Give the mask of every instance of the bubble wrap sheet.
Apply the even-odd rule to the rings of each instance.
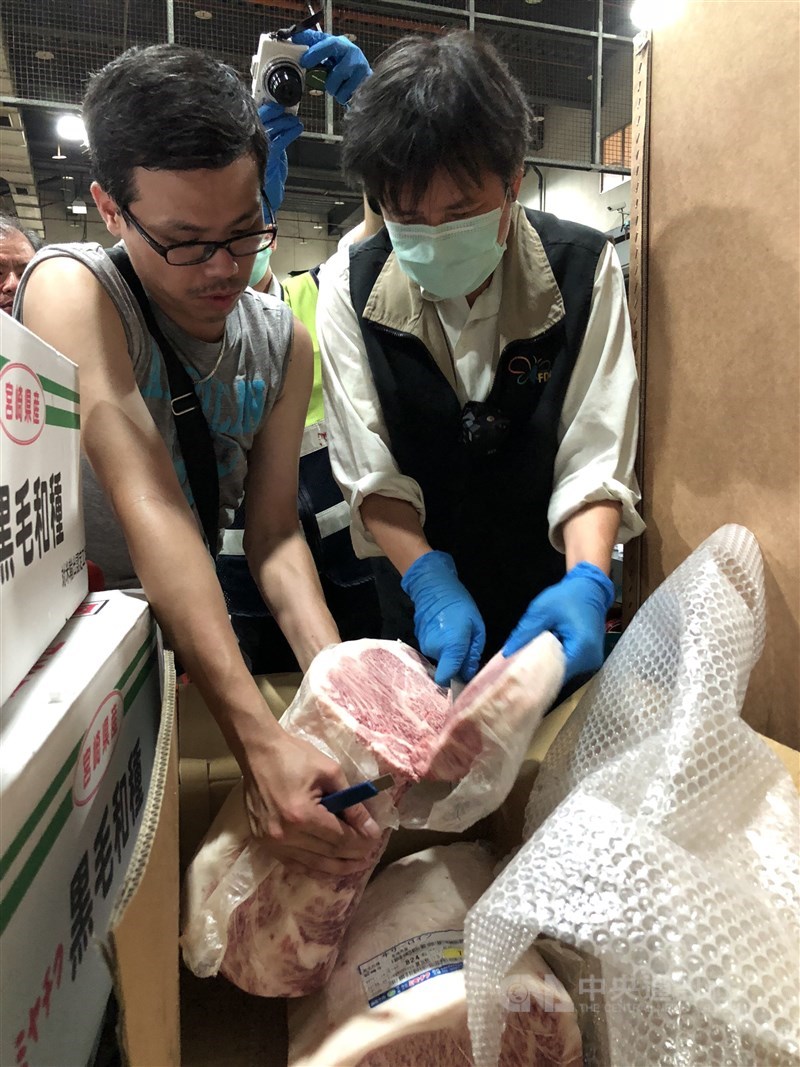
[[[546,934],[599,959],[601,976],[584,994],[602,999],[610,1060],[614,1067],[649,1067],[653,1065],[797,1065],[800,1045],[798,1006],[800,884],[798,798],[788,774],[762,741],[739,717],[749,674],[763,648],[765,624],[762,562],[755,538],[742,527],[729,525],[712,534],[646,601],[547,755],[526,808],[525,844],[471,911],[466,922],[466,986],[476,1067],[495,1067],[502,1033],[502,977],[539,934]]]

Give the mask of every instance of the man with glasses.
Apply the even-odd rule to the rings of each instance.
[[[24,274],[14,312],[34,332],[79,364],[87,551],[114,587],[141,585],[162,628],[211,709],[243,771],[251,826],[284,862],[339,875],[362,868],[379,832],[363,806],[349,809],[344,822],[325,812],[318,797],[347,785],[340,768],[311,745],[285,734],[273,719],[243,661],[203,537],[187,470],[195,458],[182,456],[176,423],[183,409],[171,395],[164,357],[152,334],[159,335],[189,375],[211,435],[219,485],[219,528],[225,528],[247,489],[246,554],[259,589],[304,669],[323,646],[339,640],[309,552],[299,531],[296,505],[298,453],[312,382],[312,351],[307,331],[280,301],[247,288],[254,261],[276,238],[275,218],[261,197],[267,142],[253,102],[234,69],[176,44],[128,50],[91,79],[83,106],[94,175],[91,194],[111,235],[122,240],[155,324],[150,330],[134,293],[100,245],[56,245],[46,249]]]
[[[525,94],[487,40],[462,31],[429,38],[406,37],[385,51],[344,117],[343,164],[349,179],[379,202],[387,228],[329,262],[321,278],[317,320],[333,470],[351,507],[351,531],[357,554],[376,558],[385,635],[418,642],[423,653],[438,661],[436,680],[441,684],[472,678],[482,659],[501,650],[508,656],[547,629],[555,632],[565,648],[568,675],[577,680],[602,664],[606,614],[615,594],[608,575],[613,545],[642,531],[633,465],[637,433],[637,386],[621,269],[614,250],[599,232],[518,205],[531,119]]]

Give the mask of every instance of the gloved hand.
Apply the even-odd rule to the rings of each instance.
[[[415,610],[415,632],[422,654],[438,661],[435,678],[437,685],[446,686],[456,675],[467,683],[477,672],[486,637],[485,627],[476,604],[458,578],[454,561],[449,554],[439,551],[429,551],[419,558],[409,567],[401,581],[402,589],[413,599]]]
[[[341,104],[346,106],[354,92],[372,71],[366,58],[361,50],[345,36],[334,36],[317,30],[303,30],[292,37],[292,43],[309,46],[307,51],[300,57],[300,65],[307,70],[325,64],[329,69],[324,89]]]
[[[507,641],[502,651],[507,658],[545,631],[551,631],[562,644],[566,659],[566,680],[576,675],[596,671],[602,666],[603,658],[606,616],[615,596],[613,583],[605,573],[593,564],[581,561],[560,582],[544,590],[532,601]]]
[[[282,106],[273,101],[259,106],[258,114],[267,134],[269,149],[265,172],[265,191],[273,213],[277,213],[283,200],[285,184],[288,172],[287,147],[302,134],[304,127],[296,115],[286,112]]]

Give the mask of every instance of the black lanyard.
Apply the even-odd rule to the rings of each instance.
[[[159,347],[167,373],[173,415],[180,449],[184,460],[188,481],[211,555],[216,559],[219,528],[219,486],[218,471],[212,437],[191,378],[161,330],[156,321],[142,285],[131,264],[126,250],[119,245],[107,251],[111,260],[127,284],[141,311],[150,335]]]

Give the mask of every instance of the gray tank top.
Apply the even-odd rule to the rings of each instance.
[[[198,397],[213,437],[219,476],[220,502],[219,529],[227,529],[243,497],[248,452],[282,389],[293,332],[293,314],[279,299],[247,289],[227,319],[222,359],[211,379],[197,386]],[[118,310],[124,326],[135,379],[147,407],[167,447],[184,493],[197,517],[171,410],[168,381],[161,353],[152,340],[130,290],[99,244],[54,244],[40,251],[24,273],[15,299],[14,314],[22,322],[24,289],[31,270],[45,258],[69,255],[87,266],[101,283]],[[102,568],[109,588],[139,586],[120,526],[85,456],[82,461],[83,497],[88,557]],[[156,321],[195,383],[212,371],[220,351],[220,342],[206,343],[188,335],[151,302]]]

